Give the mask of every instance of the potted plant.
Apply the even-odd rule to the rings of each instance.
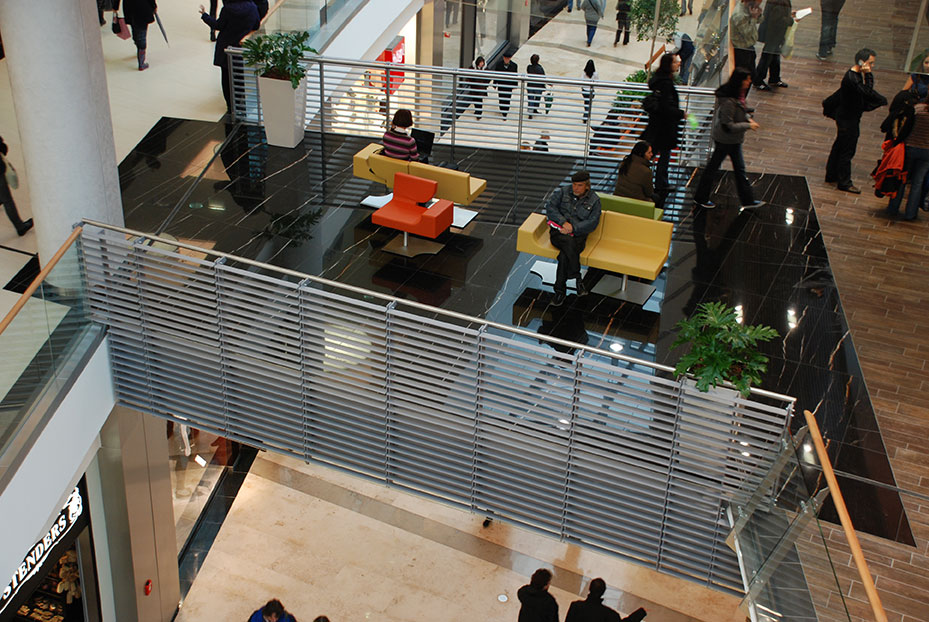
[[[304,134],[304,122],[306,93],[305,68],[301,60],[306,52],[317,52],[307,44],[309,32],[281,32],[256,36],[243,42],[243,56],[245,63],[258,69],[259,96],[268,144],[292,148],[302,141]]]
[[[761,374],[766,371],[768,358],[757,350],[757,345],[777,337],[777,331],[765,325],[746,326],[742,324],[735,309],[720,302],[709,302],[698,305],[697,311],[692,317],[680,321],[677,325],[679,332],[671,349],[688,344],[692,345],[690,351],[681,358],[674,371],[676,377],[691,373],[695,378],[695,384],[698,391],[706,392],[722,383],[729,383],[745,397],[749,397],[751,385],[761,383]]]

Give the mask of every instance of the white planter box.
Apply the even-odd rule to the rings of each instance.
[[[259,96],[268,145],[292,148],[303,141],[305,124],[306,79],[302,79],[297,89],[293,89],[290,81],[263,77],[258,77]]]

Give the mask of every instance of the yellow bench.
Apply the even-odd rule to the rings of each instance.
[[[486,188],[486,180],[472,177],[469,173],[421,163],[402,160],[381,155],[382,145],[375,143],[371,143],[353,156],[353,174],[357,177],[381,183],[392,189],[395,172],[400,172],[435,181],[438,185],[435,197],[441,199],[447,199],[462,205],[470,205]]]
[[[596,285],[592,291],[644,303],[655,289],[647,285],[647,295],[642,288],[633,287],[637,292],[629,292],[628,275],[655,281],[668,258],[673,227],[671,223],[614,212],[603,211],[597,228],[588,236],[586,246],[580,257],[581,264],[587,266],[622,275],[622,283],[614,286],[611,282]],[[554,259],[558,257],[558,250],[551,245],[548,220],[545,214],[532,213],[518,229],[517,251]]]

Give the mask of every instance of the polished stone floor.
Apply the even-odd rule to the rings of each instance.
[[[723,176],[716,190],[717,210],[692,209],[689,198],[693,181],[690,170],[675,170],[671,179],[680,189],[668,199],[666,219],[676,223],[669,264],[655,284],[659,289],[643,307],[592,294],[559,309],[549,305],[552,293],[529,268],[538,259],[515,251],[516,229],[529,213],[540,210],[546,195],[582,164],[576,158],[548,153],[437,147],[432,161],[450,163],[488,181],[488,188],[471,207],[479,212],[472,226],[438,238],[445,246],[439,253],[407,259],[381,250],[396,233],[371,224],[371,210],[358,204],[365,195],[385,193],[384,186],[352,177],[351,157],[370,140],[351,136],[307,133],[304,143],[292,150],[266,146],[261,128],[163,118],[121,164],[120,173],[127,227],[147,232],[161,232],[224,252],[491,321],[517,326],[593,346],[621,345],[626,354],[673,366],[681,352],[670,350],[676,323],[703,301],[722,300],[740,308],[746,322],[768,324],[783,336],[763,347],[771,360],[762,387],[798,398],[798,408],[816,410],[830,439],[837,470],[891,484],[893,478],[865,388],[804,176],[761,175],[753,178],[756,196],[768,203],[760,209],[740,212],[730,178]],[[859,529],[905,542],[913,540],[901,504],[892,494],[849,480],[852,511]],[[589,162],[596,189],[611,188],[616,159]]]

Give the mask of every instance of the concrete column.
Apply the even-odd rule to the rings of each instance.
[[[1,0],[0,5],[0,22],[27,175],[40,259],[43,264],[54,254],[70,233],[74,224],[84,217],[118,225],[123,224],[115,151],[99,24],[94,0]]]

